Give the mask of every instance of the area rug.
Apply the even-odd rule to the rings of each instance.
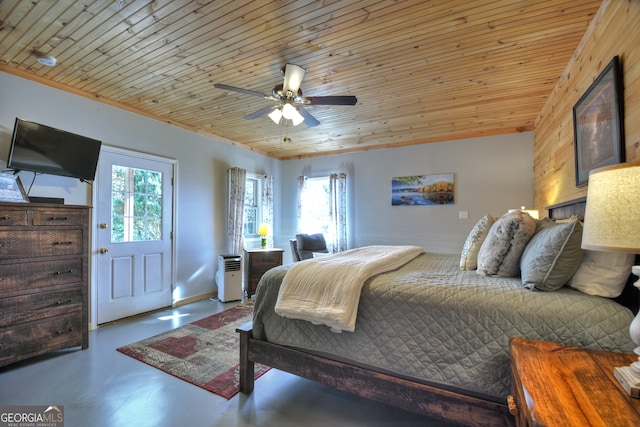
[[[251,320],[253,311],[253,303],[237,306],[219,313],[146,339],[117,349],[120,352],[181,379],[229,399],[239,392],[239,335],[236,328]],[[271,368],[256,363],[255,374],[256,380]]]

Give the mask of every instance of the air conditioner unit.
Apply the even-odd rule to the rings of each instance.
[[[216,280],[218,291],[218,299],[223,302],[242,300],[242,269],[241,267],[242,255],[220,255],[218,258],[218,270],[216,276]]]

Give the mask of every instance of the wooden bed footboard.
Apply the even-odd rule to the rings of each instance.
[[[405,410],[462,425],[485,426],[515,426],[515,418],[509,413],[507,402],[501,403],[466,395],[434,386],[394,376],[389,374],[344,363],[288,347],[252,338],[252,323],[250,322],[236,329],[240,334],[240,391],[245,394],[252,393],[254,386],[254,364],[259,363],[345,391],[370,399],[401,408]]]

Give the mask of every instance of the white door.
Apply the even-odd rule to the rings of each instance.
[[[97,174],[96,211],[96,239],[98,252],[96,257],[97,319],[98,324],[107,322],[172,305],[172,267],[173,181],[174,161],[103,146],[100,156]]]

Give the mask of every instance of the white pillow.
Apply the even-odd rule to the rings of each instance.
[[[631,269],[636,255],[616,252],[607,252],[586,250],[585,255],[581,264],[576,272],[570,279],[568,283],[569,286],[587,294],[611,298],[615,298],[621,294],[628,279],[631,273]]]
[[[329,256],[334,254],[327,252],[312,252],[312,257],[315,258],[321,258]]]
[[[477,267],[477,259],[480,248],[487,236],[491,227],[496,220],[492,215],[487,214],[477,222],[467,237],[461,253],[460,264],[460,270],[475,270]]]

